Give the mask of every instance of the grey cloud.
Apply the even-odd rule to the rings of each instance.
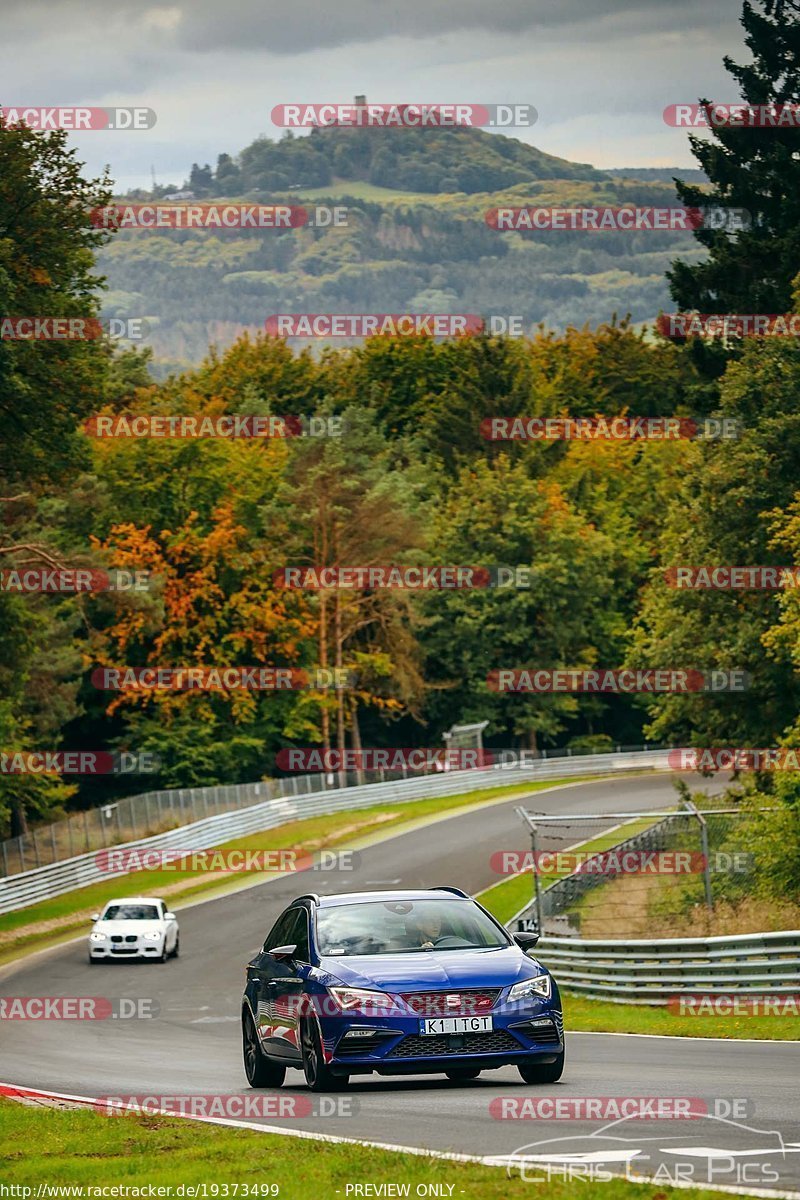
[[[185,48],[211,51],[225,46],[276,53],[297,53],[314,49],[400,37],[417,40],[470,30],[509,35],[541,29],[543,33],[573,27],[577,33],[610,21],[617,36],[624,36],[668,23],[674,27],[702,25],[715,28],[731,19],[731,0],[713,0],[702,6],[691,0],[674,0],[667,10],[661,0],[506,0],[492,3],[487,0],[419,0],[411,5],[389,0],[338,0],[334,4],[285,3],[273,0],[239,0],[226,8],[217,3],[201,0],[184,9],[184,18],[174,35]]]
[[[205,52],[233,49],[256,53],[291,54],[400,37],[418,40],[471,30],[507,35],[540,30],[544,34],[574,30],[576,38],[601,32],[601,40],[616,41],[659,27],[679,31],[730,28],[737,16],[731,0],[709,0],[700,6],[695,0],[673,0],[669,7],[661,0],[504,0],[500,3],[478,0],[415,0],[411,4],[388,0],[292,0],[161,0],[115,10],[97,0],[24,0],[24,9],[32,20],[41,15],[50,30],[60,25],[74,29],[86,25],[101,33],[111,19],[115,26],[127,25],[130,33],[141,32],[149,12],[178,8],[183,16],[174,29],[149,28],[148,41],[154,46]],[[20,11],[23,0],[3,0],[6,13]]]

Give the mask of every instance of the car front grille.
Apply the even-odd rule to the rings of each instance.
[[[522,1045],[516,1038],[504,1030],[495,1030],[484,1033],[468,1033],[456,1035],[434,1035],[430,1036],[412,1035],[407,1037],[388,1053],[387,1058],[445,1057],[460,1056],[464,1054],[493,1053],[502,1053],[522,1050]]]
[[[470,989],[451,988],[447,990],[406,993],[401,994],[402,1000],[411,1008],[414,1013],[422,1017],[434,1017],[468,1015],[485,1015],[493,1009],[502,989],[498,988]],[[459,1006],[447,1003],[447,997],[459,997]]]

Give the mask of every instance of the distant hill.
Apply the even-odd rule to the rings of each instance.
[[[187,186],[196,199],[298,203],[335,202],[347,208],[347,226],[278,230],[122,232],[100,254],[100,264],[108,279],[104,316],[146,318],[158,374],[200,360],[211,341],[224,348],[242,332],[263,330],[266,317],[283,312],[422,312],[515,315],[530,332],[539,322],[552,329],[608,321],[614,312],[644,323],[671,306],[664,273],[676,255],[693,261],[705,253],[689,232],[582,233],[546,232],[502,234],[486,224],[486,211],[500,205],[677,205],[671,168],[624,168],[608,173],[547,154],[516,139],[475,129],[418,130],[324,129],[306,136],[256,140],[235,158],[221,153],[215,168],[195,166]],[[675,169],[675,173],[692,180],[701,173]]]
[[[361,181],[392,190],[429,194],[461,192],[469,194],[496,191],[521,183],[552,179],[598,181],[608,177],[588,164],[575,163],[549,154],[516,139],[474,128],[408,129],[329,128],[312,130],[308,136],[294,136],[290,131],[277,142],[263,136],[246,147],[235,159],[227,154],[220,155],[215,169],[195,164],[186,186],[198,196],[237,195],[252,197],[323,187],[338,181]]]
[[[670,182],[675,178],[688,182],[700,184],[710,182],[704,171],[698,168],[676,167],[623,167],[608,169],[607,174],[616,178],[635,179],[649,181],[657,181]]]

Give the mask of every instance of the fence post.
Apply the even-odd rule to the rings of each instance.
[[[69,856],[70,858],[74,857],[73,845],[72,824],[72,818],[68,817],[67,821],[67,825],[69,846]]]
[[[32,837],[34,849],[35,863],[37,868],[41,866],[40,857],[36,828],[34,827],[32,831]]]
[[[90,838],[88,822],[88,809],[84,809],[83,815],[84,817],[85,845],[86,852],[89,852],[91,848],[90,843]]]
[[[9,873],[8,862],[7,849],[7,845],[5,840],[3,840],[2,845],[3,852],[4,874],[5,877],[8,877]]]
[[[51,823],[50,828],[51,832],[52,860],[54,864],[57,860],[57,852],[55,832],[55,823]]]
[[[698,818],[700,823],[701,841],[701,846],[703,858],[704,885],[706,904],[709,910],[713,911],[714,905],[711,885],[710,870],[710,860],[707,821],[698,813]]]
[[[534,893],[537,927],[537,931],[541,937],[543,930],[542,899],[539,873],[538,866],[538,847],[537,828],[535,824],[531,824],[531,831],[532,863],[532,869],[534,880]]]
[[[18,850],[20,862],[20,870],[21,872],[25,870],[24,862],[24,858],[23,845],[22,835],[19,835],[17,841],[18,839]]]
[[[130,823],[134,839],[138,839],[138,832],[134,812],[134,796],[129,797]]]
[[[713,897],[711,885],[709,847],[707,822],[695,804],[689,800],[683,801],[691,813],[698,821],[700,832],[701,851],[703,862],[704,889],[706,906],[712,912],[714,908]]]

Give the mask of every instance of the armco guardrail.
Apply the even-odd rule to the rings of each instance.
[[[781,995],[800,994],[800,930],[700,938],[641,940],[585,940],[561,937],[541,938],[535,951],[565,989],[592,998],[632,1004],[663,1005],[681,994],[699,993],[714,995]]]
[[[246,808],[268,800],[328,791],[336,787],[348,787],[402,780],[437,773],[434,767],[402,766],[398,769],[382,768],[287,776],[247,783],[182,787],[129,795],[102,803],[92,808],[71,813],[56,822],[35,826],[28,832],[0,841],[0,878],[50,865],[79,855],[146,838],[213,816]],[[665,749],[664,746],[615,746],[603,751],[566,748],[522,753],[517,761],[526,765],[541,760],[571,760],[575,757]]]
[[[174,828],[148,838],[123,843],[117,848],[178,849],[187,851],[209,849],[236,838],[275,827],[290,821],[344,810],[407,802],[423,798],[452,795],[462,792],[556,778],[641,769],[669,769],[669,751],[650,750],[542,760],[522,766],[455,771],[396,781],[320,791],[270,799],[233,812],[226,812]],[[16,910],[110,877],[110,872],[99,863],[97,850],[0,879],[0,913]]]

